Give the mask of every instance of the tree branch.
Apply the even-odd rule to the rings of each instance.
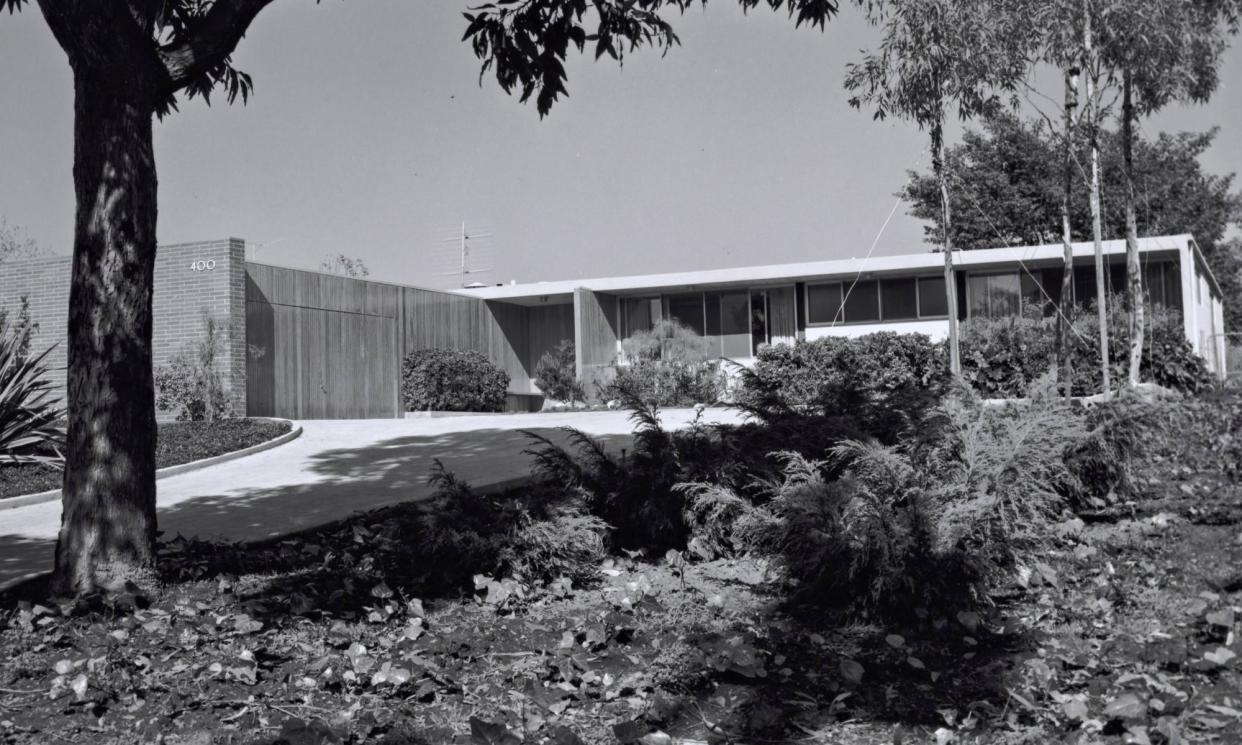
[[[166,89],[162,93],[171,94],[180,90],[227,59],[232,53],[255,18],[273,0],[216,0],[200,20],[182,37],[159,49],[158,54],[167,75]]]

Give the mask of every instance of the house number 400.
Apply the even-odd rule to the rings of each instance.
[[[191,263],[190,267],[192,271],[205,271],[214,269],[216,265],[216,260],[199,260]]]

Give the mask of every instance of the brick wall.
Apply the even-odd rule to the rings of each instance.
[[[188,352],[204,330],[204,313],[228,328],[227,342],[217,359],[217,369],[230,389],[235,414],[246,414],[245,269],[245,242],[231,237],[225,240],[160,246],[156,258],[154,294],[153,362],[156,367],[167,363],[180,352]],[[54,382],[63,390],[70,276],[70,257],[45,257],[0,263],[0,307],[14,317],[23,295],[29,299],[31,319],[40,325],[34,346],[38,350],[57,344],[48,358]]]

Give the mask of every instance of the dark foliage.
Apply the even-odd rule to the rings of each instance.
[[[576,363],[575,346],[572,340],[567,339],[560,342],[555,348],[544,353],[537,362],[534,373],[535,384],[546,397],[552,400],[573,402],[584,401],[584,389],[576,374]]]
[[[791,345],[773,345],[761,348],[753,369],[741,371],[742,386],[737,396],[739,405],[769,421],[791,413],[829,417],[847,417],[861,423],[857,428],[887,442],[939,400],[948,382],[944,348],[924,335],[882,332],[855,338],[828,338]]]
[[[963,379],[984,397],[1014,397],[1055,365],[1055,319],[1010,318],[1006,319],[975,319],[966,324],[961,339]],[[1180,313],[1152,307],[1148,324],[1140,372],[1142,380],[1183,392],[1200,393],[1213,387],[1215,383],[1202,358],[1194,352],[1186,338]],[[1075,318],[1072,353],[1075,395],[1088,395],[1100,392],[1102,384],[1099,361],[1097,316],[1092,310]],[[1128,362],[1129,326],[1120,299],[1110,302],[1109,323],[1110,360],[1113,381],[1125,381]]]
[[[510,381],[509,375],[478,351],[450,349],[425,349],[412,352],[403,360],[402,395],[406,411],[437,411],[496,412],[504,410],[507,389]]]

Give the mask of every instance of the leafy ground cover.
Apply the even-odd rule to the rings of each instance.
[[[385,532],[412,519],[411,507],[392,508],[276,543],[237,547],[174,541],[164,546],[164,575],[158,588],[56,606],[8,597],[0,640],[0,737],[7,743],[401,743],[812,742],[835,743],[948,742],[1236,742],[1242,739],[1242,645],[1237,638],[1242,582],[1242,546],[1236,485],[1214,472],[1152,467],[1142,478],[1165,477],[1119,521],[1087,523],[1072,517],[1058,525],[1059,540],[1031,570],[994,595],[992,608],[945,617],[922,608],[902,627],[840,622],[787,603],[771,589],[762,560],[734,559],[691,564],[675,551],[655,562],[628,556],[604,562],[597,583],[579,588],[564,580],[537,588],[509,578],[477,577],[474,593],[412,595],[401,573],[403,545]]]
[[[226,419],[213,421],[194,421],[161,423],[158,428],[156,457],[158,468],[169,467],[242,449],[267,441],[289,431],[289,422],[254,419]],[[58,468],[37,464],[0,465],[0,499],[60,488],[62,475]]]

